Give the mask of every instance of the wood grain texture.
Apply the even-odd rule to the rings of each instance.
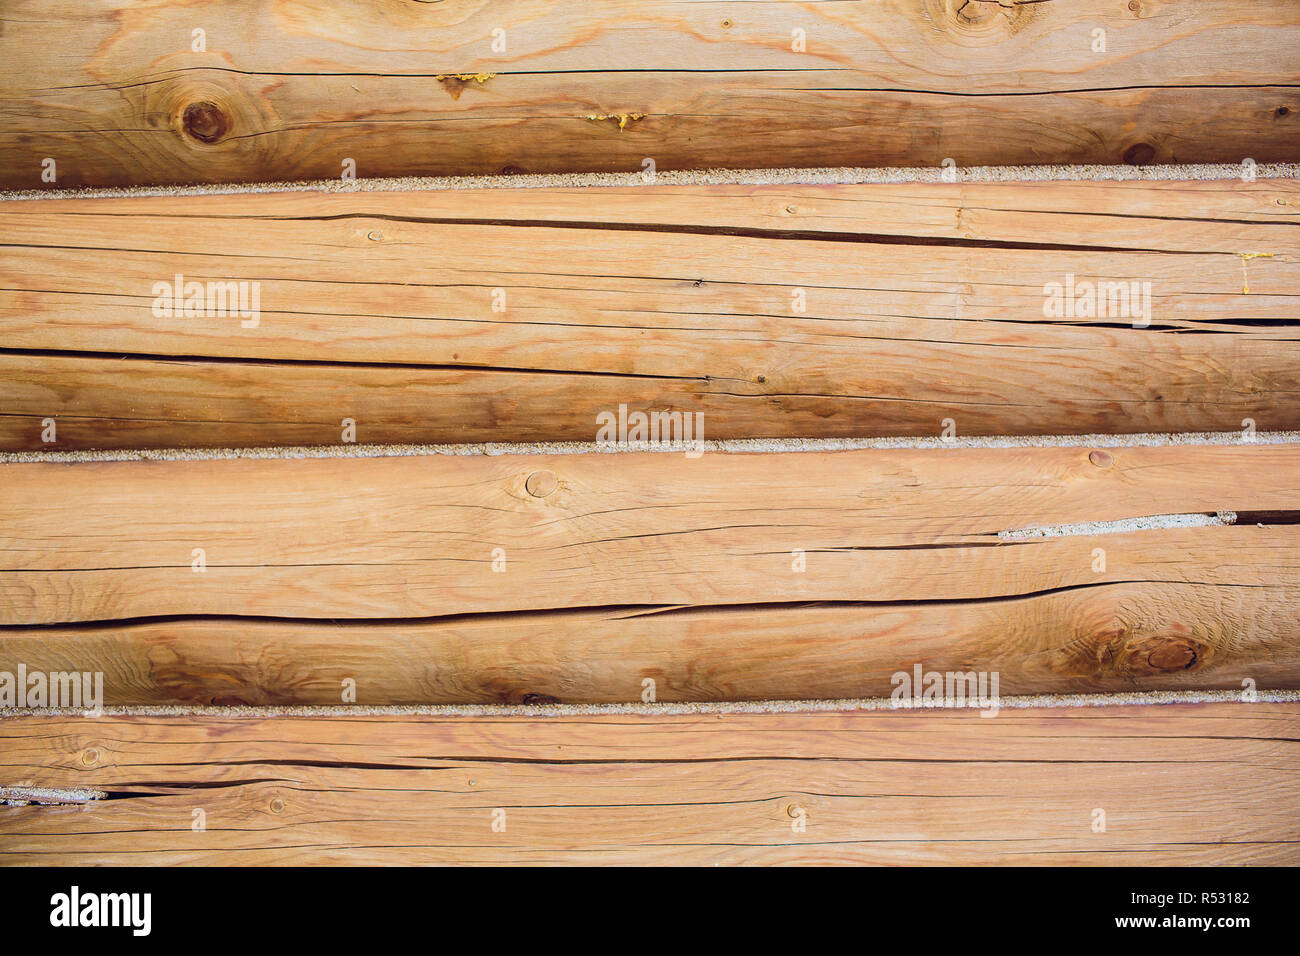
[[[28,201],[0,204],[0,449],[253,446],[338,443],[349,418],[360,442],[590,441],[599,415],[619,408],[699,413],[706,438],[937,435],[950,418],[961,435],[1238,430],[1250,418],[1261,431],[1300,428],[1300,265],[1295,254],[1300,182],[1257,182],[655,187]],[[188,281],[258,283],[260,313],[253,328],[234,315],[157,316],[155,283],[174,283],[176,274]],[[1149,328],[1135,315],[1044,315],[1045,286],[1077,281],[1150,283]]]
[[[198,8],[181,0],[112,0],[99,4],[13,0],[0,23],[0,58],[9,66],[0,103],[0,186],[41,188],[42,160],[56,159],[60,186],[336,178],[349,157],[361,176],[637,169],[648,156],[662,168],[788,166],[989,164],[1289,161],[1296,158],[1300,29],[1290,0],[1164,0],[995,3],[990,0],[866,0],[830,3],[603,0],[575,5],[536,0],[412,3],[395,0],[217,2]],[[805,50],[795,52],[795,30],[804,32]],[[203,49],[195,50],[194,30],[205,30]]]
[[[948,449],[778,453],[707,453],[693,460],[675,453],[7,464],[0,469],[0,658],[36,669],[104,670],[110,702],[338,703],[342,679],[353,678],[360,703],[636,700],[651,677],[664,701],[889,694],[891,675],[914,665],[1003,673],[1002,693],[1197,687],[1293,687],[1300,683],[1300,637],[1293,612],[1300,579],[1300,445],[1120,447],[1095,456],[1086,448]],[[1058,537],[1006,539],[1000,531],[1218,511],[1240,512],[1239,525],[1135,530],[1086,527]]]
[[[1008,711],[986,720],[971,711],[545,718],[11,718],[0,722],[0,785],[92,787],[110,798],[87,806],[0,806],[0,860],[12,864],[295,864],[352,863],[645,864],[908,863],[1115,865],[1300,863],[1299,710],[1296,704],[1226,704]],[[1093,832],[1094,810],[1106,811],[1106,832]],[[204,810],[206,830],[194,830],[195,810]],[[504,832],[491,828],[497,810],[504,811]]]
[[[1261,688],[1300,688],[1299,588],[1142,583],[1103,585],[1023,598],[920,603],[650,609],[635,607],[375,622],[264,620],[221,617],[66,626],[0,628],[0,668],[15,674],[20,661],[32,673],[101,672],[105,706],[193,704],[338,705],[345,687],[364,705],[499,703],[612,703],[641,701],[649,678],[659,702],[888,697],[919,662],[926,672],[997,672],[1000,695],[1241,688],[1248,679]]]

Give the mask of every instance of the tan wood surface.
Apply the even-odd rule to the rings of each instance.
[[[1135,583],[1092,586],[1026,598],[915,603],[698,608],[619,608],[379,622],[320,622],[222,617],[66,626],[8,627],[0,631],[0,669],[48,673],[101,672],[105,706],[152,704],[338,705],[347,692],[363,705],[568,702],[637,702],[652,688],[659,702],[888,697],[919,662],[926,672],[997,672],[1000,694],[1120,692],[1138,689],[1223,689],[1300,687],[1300,637],[1295,620],[1300,588],[1200,584]]]
[[[892,674],[913,667],[995,670],[1005,675],[1002,693],[1194,687],[1296,686],[1299,662],[1295,614],[1300,531],[1295,522],[1300,445],[1217,445],[1172,447],[951,449],[776,453],[666,453],[6,464],[0,467],[0,652],[14,664],[106,671],[109,702],[336,703],[343,678],[355,679],[360,703],[637,700],[648,677],[665,700],[887,695]],[[1239,511],[1237,525],[1135,529],[1113,522],[1171,514],[1211,515]],[[1061,536],[1008,538],[1002,533],[1056,526]]]
[[[176,0],[112,0],[98,4],[13,0],[0,21],[0,60],[7,64],[0,118],[0,186],[42,188],[42,160],[56,160],[59,185],[215,182],[337,178],[349,158],[361,176],[639,169],[647,156],[664,169],[715,167],[984,164],[1290,161],[1297,145],[1300,26],[1291,0],[1088,0],[1000,3],[989,0],[861,0],[832,3],[607,1],[567,4],[539,0],[400,3],[389,0],[228,0],[196,6]]]
[[[89,805],[0,807],[0,860],[10,864],[529,863],[723,864],[768,863],[1230,864],[1300,862],[1300,807],[1296,787],[1300,714],[1296,704],[1217,704],[1009,711],[984,719],[976,711],[674,716],[233,718],[193,717],[12,718],[0,721],[0,785],[97,788],[109,797]]]
[[[593,440],[599,415],[619,408],[698,413],[706,438],[938,435],[949,418],[958,435],[1214,431],[1300,428],[1296,181],[1218,182],[652,187],[35,201],[0,203],[0,449],[338,444],[350,419],[360,443]],[[176,274],[186,281],[258,283],[260,313],[254,327],[234,315],[155,316],[155,283],[174,284]],[[1150,326],[1138,315],[1045,315],[1045,286],[1082,282],[1150,283]]]

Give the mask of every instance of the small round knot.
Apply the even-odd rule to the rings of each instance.
[[[1155,148],[1148,143],[1138,143],[1129,147],[1123,154],[1123,160],[1125,164],[1139,166],[1148,164],[1155,158]]]
[[[1017,34],[1040,15],[1034,3],[1010,3],[997,0],[921,0],[927,18],[935,28],[963,45],[987,45],[1001,42]]]
[[[957,3],[950,2],[946,5],[948,14],[956,21],[963,24],[977,24],[982,25],[994,21],[999,15],[998,3],[987,3],[982,0],[963,0]]]
[[[279,797],[271,799],[269,806],[270,811],[275,814],[279,814],[283,812],[285,808],[285,803],[283,799]]]
[[[1164,641],[1147,652],[1147,661],[1150,671],[1158,673],[1168,673],[1189,670],[1195,666],[1200,658],[1199,647],[1195,642],[1185,639]]]
[[[525,488],[530,495],[539,498],[543,498],[553,493],[558,486],[558,478],[553,472],[545,470],[532,473],[528,476],[525,483]]]
[[[1093,465],[1102,468],[1109,468],[1113,463],[1113,456],[1105,451],[1099,450],[1095,450],[1089,453],[1088,459]]]
[[[185,108],[182,118],[182,126],[187,135],[205,144],[213,144],[218,142],[230,131],[230,120],[222,109],[212,102],[204,101],[190,104]]]

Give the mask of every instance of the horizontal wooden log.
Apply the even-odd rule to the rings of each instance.
[[[649,677],[663,701],[888,695],[898,671],[975,669],[1002,674],[1002,694],[1179,687],[1300,686],[1300,637],[1293,611],[1300,582],[1300,445],[890,450],[778,453],[650,453],[6,464],[0,467],[0,658],[6,669],[103,671],[109,702],[336,703],[348,678],[362,703],[637,700]],[[1163,515],[1209,516],[1239,512],[1237,525],[1159,526]]]
[[[0,202],[0,449],[253,446],[338,443],[592,440],[601,415],[627,409],[701,414],[705,438],[937,436],[949,420],[960,435],[1181,431],[1300,428],[1300,265],[1293,250],[1300,181],[657,187],[340,194],[313,193]],[[166,314],[178,285],[244,283],[248,319],[204,299],[200,315]],[[1089,311],[1063,291],[1073,283],[1122,283],[1139,293]]]
[[[650,686],[662,702],[890,697],[919,662],[925,672],[995,671],[1000,695],[1201,689],[1300,688],[1300,637],[1294,620],[1300,588],[1144,583],[1104,585],[1010,600],[711,608],[605,608],[556,613],[352,623],[210,618],[67,626],[9,627],[0,630],[0,668],[14,674],[20,662],[31,673],[103,673],[103,706],[199,704],[338,705],[346,693],[366,705],[640,701]]]
[[[8,67],[0,104],[0,186],[41,188],[48,160],[55,160],[58,186],[338,178],[349,160],[361,176],[639,169],[647,156],[664,169],[708,167],[985,164],[1285,161],[1296,158],[1300,29],[1289,0],[1000,3],[987,0],[869,0],[811,5],[777,2],[680,4],[653,0],[602,0],[575,5],[526,0],[506,5],[475,0],[422,4],[367,0],[339,3],[279,0],[194,7],[179,0],[112,0],[90,9],[68,1],[16,0],[0,23],[0,57]]]
[[[1282,586],[1294,584],[1300,444],[1187,447],[946,449],[787,453],[656,453],[63,463],[9,463],[0,468],[5,624],[54,623],[177,614],[379,618],[621,605],[711,605],[814,600],[916,601],[1017,596],[1069,586],[1134,580]],[[1001,533],[1033,528],[1218,511],[1270,512],[1267,524],[1071,533],[1053,537],[1007,539]],[[1107,571],[1093,571],[1091,549],[1107,545]],[[803,551],[809,572],[791,570],[794,551]],[[204,572],[193,571],[194,547],[204,549]]]
[[[25,717],[0,720],[0,786],[94,788],[108,796],[84,805],[0,806],[0,859],[9,864],[222,865],[329,863],[662,864],[858,863],[958,864],[1295,864],[1300,862],[1300,803],[1294,783],[1300,764],[1300,711],[1295,704],[1218,704],[1010,711],[983,720],[975,711],[523,718],[341,717],[329,718]]]

